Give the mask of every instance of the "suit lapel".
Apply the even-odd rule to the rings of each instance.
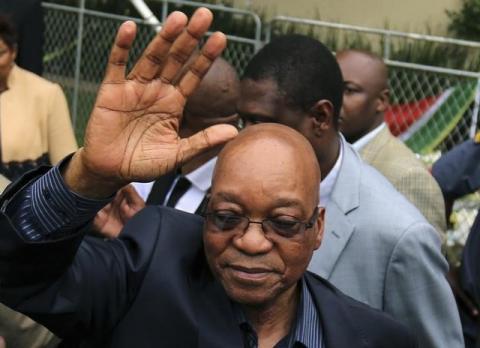
[[[325,347],[368,347],[368,343],[361,335],[354,322],[355,318],[351,318],[351,314],[335,294],[336,290],[331,288],[331,285],[307,272],[305,275],[307,285],[316,305],[320,317],[323,337],[325,343]]]
[[[309,268],[312,271],[329,280],[334,267],[353,233],[356,227],[349,221],[348,214],[358,208],[359,204],[360,169],[363,164],[357,154],[346,141],[342,138],[343,154],[343,158],[336,182],[333,188],[330,200],[326,207],[326,218],[324,236],[321,247],[313,255]]]

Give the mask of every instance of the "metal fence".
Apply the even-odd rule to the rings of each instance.
[[[98,87],[102,79],[108,56],[117,28],[124,20],[134,20],[137,24],[137,36],[132,49],[130,62],[135,61],[138,55],[156,33],[155,28],[142,19],[116,15],[78,8],[49,3],[43,3],[45,27],[44,62],[44,73],[45,77],[62,85],[66,94],[70,107],[74,128],[78,139],[81,140],[88,116],[93,105]],[[241,73],[250,59],[260,46],[261,25],[259,17],[252,12],[215,5],[201,4],[218,12],[234,13],[236,17],[241,16],[249,17],[254,24],[253,37],[249,38],[227,34],[228,44],[223,56]],[[199,3],[187,1],[164,1],[164,10],[162,17],[177,6],[198,7]]]
[[[386,119],[393,133],[401,138],[414,152],[425,155],[430,154],[436,150],[445,151],[469,138],[473,137],[478,127],[478,116],[480,101],[480,73],[423,64],[415,64],[408,60],[398,61],[394,56],[399,54],[399,46],[411,56],[416,56],[414,50],[423,48],[425,55],[435,55],[462,49],[467,53],[480,55],[480,43],[441,37],[362,27],[335,23],[282,16],[272,18],[265,33],[268,40],[277,35],[289,32],[299,32],[318,38],[334,51],[353,48],[370,50],[383,57],[389,69],[389,78],[391,106],[386,115]],[[419,57],[427,60],[430,57]]]

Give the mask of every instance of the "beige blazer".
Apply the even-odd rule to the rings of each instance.
[[[445,205],[440,187],[425,166],[405,144],[391,134],[388,128],[386,127],[381,131],[359,151],[363,160],[375,168],[387,178],[399,192],[403,194],[409,201],[415,205],[424,216],[436,229],[443,236],[445,236],[446,230]]]
[[[19,67],[15,65],[9,75],[7,83],[8,89],[0,95],[0,131],[2,158],[2,163],[21,162],[29,160],[35,160],[47,154],[51,164],[55,164],[68,154],[76,150],[77,146],[66,100],[62,90],[59,85],[49,81]]]

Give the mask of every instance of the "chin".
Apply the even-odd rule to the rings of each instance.
[[[229,298],[234,301],[242,305],[255,307],[262,306],[271,302],[276,298],[275,293],[270,290],[260,289],[253,290],[247,289],[232,288],[224,285],[224,288]]]

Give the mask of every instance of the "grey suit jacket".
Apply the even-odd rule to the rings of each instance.
[[[403,196],[377,171],[363,162],[353,148],[343,140],[344,155],[339,173],[329,201],[326,207],[326,223],[323,242],[320,248],[314,254],[308,269],[327,279],[346,294],[373,307],[384,311],[405,324],[415,332],[422,348],[451,348],[464,347],[459,315],[453,295],[445,278],[448,268],[447,262],[442,255],[439,235],[414,206]]]

